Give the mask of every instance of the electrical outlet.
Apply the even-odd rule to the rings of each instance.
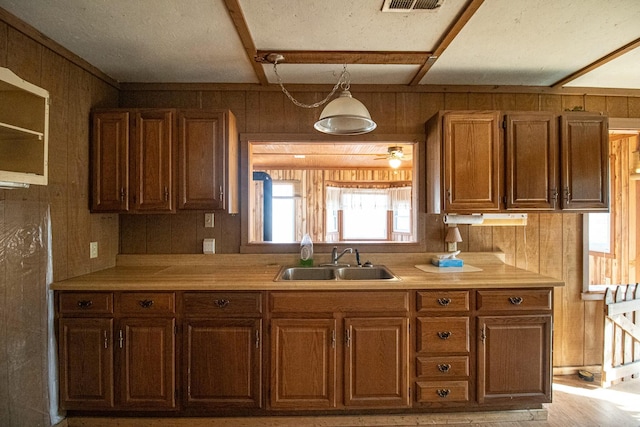
[[[90,257],[91,259],[99,257],[98,256],[98,242],[90,242]]]
[[[205,213],[205,228],[213,228],[214,226],[214,213]]]

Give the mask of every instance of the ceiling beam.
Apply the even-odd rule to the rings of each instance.
[[[438,43],[432,55],[424,62],[422,66],[414,76],[409,85],[418,85],[419,83],[436,61],[442,54],[469,21],[479,8],[483,4],[484,0],[470,0],[464,10],[448,29]]]
[[[269,83],[263,68],[261,64],[257,63],[253,60],[256,48],[243,13],[238,1],[239,0],[224,0],[226,8],[236,28],[237,33],[240,38],[246,54],[253,69],[261,85],[268,85]]]
[[[599,67],[639,47],[640,47],[640,37],[624,46],[610,53],[588,65],[551,85],[554,88],[560,88],[572,81]]]
[[[402,52],[380,51],[327,51],[277,50],[258,50],[254,58],[256,62],[265,63],[273,63],[267,57],[271,54],[281,54],[284,58],[277,63],[296,64],[412,64],[421,65],[431,56],[431,52]]]

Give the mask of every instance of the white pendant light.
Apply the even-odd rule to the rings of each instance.
[[[339,97],[330,102],[323,110],[318,121],[314,124],[314,128],[319,131],[324,133],[338,135],[356,135],[370,132],[375,129],[377,125],[371,118],[370,114],[364,104],[352,97],[350,91],[345,89],[341,93]]]
[[[359,135],[373,131],[377,125],[371,118],[370,114],[366,107],[359,101],[352,96],[349,90],[350,86],[350,75],[344,66],[337,82],[330,93],[322,100],[313,104],[305,104],[300,102],[293,97],[284,86],[277,70],[277,63],[285,59],[281,54],[271,53],[263,59],[273,64],[275,73],[279,84],[283,92],[295,105],[305,108],[315,108],[325,104],[335,93],[339,87],[342,91],[338,97],[326,105],[322,112],[318,121],[314,124],[314,128],[319,131],[327,134],[338,135]]]

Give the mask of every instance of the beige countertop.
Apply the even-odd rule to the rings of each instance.
[[[489,253],[472,253],[462,254],[465,264],[482,270],[467,272],[463,271],[427,272],[414,266],[430,264],[431,254],[372,254],[367,259],[378,265],[385,265],[401,280],[395,281],[357,281],[341,280],[319,281],[273,281],[282,266],[296,266],[296,256],[291,254],[279,255],[255,255],[243,254],[221,255],[133,255],[119,256],[115,267],[51,284],[52,290],[98,291],[147,290],[218,290],[233,291],[292,290],[374,290],[407,289],[505,288],[524,287],[532,288],[564,286],[563,281],[504,264],[503,254]]]

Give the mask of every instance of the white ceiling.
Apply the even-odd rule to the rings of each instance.
[[[167,82],[276,83],[271,64],[258,64],[252,59],[257,52],[305,51],[319,63],[286,64],[286,60],[277,67],[285,83],[335,83],[343,63],[327,63],[326,52],[337,51],[354,54],[422,52],[425,60],[417,64],[364,63],[352,54],[348,68],[354,84],[414,84],[451,85],[496,85],[563,86],[640,89],[640,0],[445,0],[437,10],[406,13],[381,12],[382,0],[27,0],[0,0],[0,6],[117,80],[123,82]],[[586,67],[592,70],[569,81],[565,79]],[[626,46],[626,53],[606,62],[612,53]]]

